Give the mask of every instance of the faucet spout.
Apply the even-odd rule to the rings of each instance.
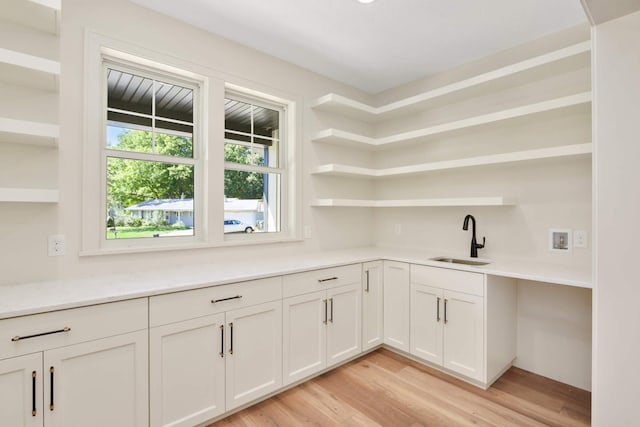
[[[463,230],[468,230],[469,220],[471,220],[472,224],[472,237],[470,251],[470,257],[477,258],[478,254],[477,249],[481,249],[484,248],[486,240],[483,236],[483,244],[477,244],[476,233],[476,219],[471,215],[469,214],[465,216],[463,224]]]

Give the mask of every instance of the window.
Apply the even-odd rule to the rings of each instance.
[[[202,213],[197,210],[196,175],[200,173],[199,155],[198,126],[194,106],[198,91],[197,84],[181,80],[168,74],[157,74],[105,61],[104,72],[106,87],[105,109],[106,113],[106,125],[104,131],[103,159],[106,165],[105,202],[107,220],[105,234],[106,240],[177,237],[194,236],[197,232],[196,221]]]
[[[269,233],[276,233],[281,231],[282,218],[283,182],[287,180],[283,157],[285,138],[284,132],[285,106],[233,92],[227,92],[225,100],[225,126],[224,149],[225,162],[224,183],[224,204],[225,234],[242,232]],[[227,224],[230,220],[242,222],[246,227],[232,227]]]

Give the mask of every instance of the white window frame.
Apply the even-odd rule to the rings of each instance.
[[[224,235],[224,240],[230,242],[267,240],[286,236],[290,233],[289,226],[289,191],[290,176],[288,167],[289,163],[287,153],[289,149],[289,102],[275,99],[271,96],[254,92],[249,93],[247,90],[227,85],[225,93],[225,99],[229,98],[241,102],[278,111],[279,115],[279,132],[277,152],[277,166],[251,165],[224,161],[224,169],[265,174],[274,174],[279,176],[279,185],[277,201],[276,214],[280,229],[272,232],[245,234],[235,234],[229,233]],[[239,145],[250,145],[237,140],[227,139],[225,134],[223,148],[228,143]],[[259,138],[270,139],[268,136]]]
[[[147,49],[137,45],[87,30],[85,42],[84,139],[82,150],[82,176],[78,178],[82,187],[81,217],[82,226],[79,256],[99,256],[103,255],[152,252],[290,242],[302,240],[299,220],[302,209],[302,197],[299,184],[300,177],[301,151],[297,146],[302,127],[302,118],[296,107],[304,101],[297,95],[268,87],[170,55]],[[200,173],[195,175],[194,201],[203,205],[196,208],[196,237],[176,238],[106,240],[106,165],[102,151],[106,144],[106,76],[104,76],[103,58],[129,65],[136,70],[145,70],[155,75],[173,75],[175,80],[198,83],[200,90],[200,99],[193,106],[200,116],[193,121],[200,124],[197,135],[194,128],[194,152],[203,163]],[[259,233],[234,236],[224,235],[224,208],[223,204],[224,184],[224,101],[227,91],[286,107],[286,114],[282,115],[283,125],[280,131],[287,134],[286,148],[280,147],[280,167],[287,172],[281,177],[280,202],[281,232]]]

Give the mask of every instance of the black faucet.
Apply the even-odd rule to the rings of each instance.
[[[483,237],[483,244],[478,244],[476,240],[476,223],[475,219],[472,215],[468,214],[464,220],[463,226],[463,230],[468,230],[469,219],[473,220],[472,221],[472,236],[470,253],[470,257],[475,258],[478,256],[477,249],[482,249],[485,245],[485,237]]]

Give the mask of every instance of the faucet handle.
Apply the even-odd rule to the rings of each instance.
[[[482,244],[480,244],[476,243],[476,248],[480,249],[484,248],[486,239],[484,238],[486,237],[483,237],[483,241]]]

